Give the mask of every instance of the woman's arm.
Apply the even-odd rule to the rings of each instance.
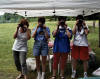
[[[89,32],[89,30],[84,20],[83,22],[84,28],[84,32],[87,36]]]
[[[44,33],[45,31],[45,36],[47,40],[50,38],[50,30],[48,28],[48,32],[45,28]]]
[[[87,27],[84,27],[84,32],[87,36],[89,32],[89,31]]]
[[[67,29],[66,31],[68,38],[71,38],[71,34],[69,30]]]
[[[53,37],[55,37],[58,32],[57,28],[56,30],[52,32]]]
[[[33,34],[32,33],[32,38],[34,38],[37,32],[38,27],[40,26],[38,25],[35,30]]]
[[[75,23],[75,27],[74,25],[72,32],[74,35],[76,33],[76,29],[77,25]]]
[[[55,37],[57,34],[59,29],[59,25],[58,23],[57,29],[52,32],[53,37]]]
[[[31,30],[29,29],[27,29],[27,39],[29,40],[31,37]]]
[[[66,28],[66,31],[68,38],[71,38],[72,35],[70,31],[68,31],[72,29],[68,27],[66,23],[64,27]]]
[[[75,34],[76,32],[77,25],[79,20],[77,20],[74,27],[73,28],[72,33]]]
[[[16,39],[17,37],[18,32],[19,28],[19,26],[18,26],[15,33],[14,32],[13,38]]]
[[[43,26],[44,30],[45,36],[47,40],[50,38],[50,32],[49,28],[46,27],[46,25]]]
[[[50,36],[46,30],[45,31],[45,36],[47,40],[48,38],[49,40]]]

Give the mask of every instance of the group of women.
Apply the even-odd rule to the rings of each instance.
[[[66,18],[62,16],[60,17],[58,17],[58,24],[56,30],[53,31],[52,34],[55,39],[54,38],[53,55],[53,73],[50,79],[57,79],[56,74],[58,67],[59,62],[60,64],[60,78],[62,79],[66,79],[64,78],[64,74],[65,66],[67,61],[68,53],[70,53],[70,41],[72,37],[73,36],[74,36],[72,49],[71,53],[72,59],[72,73],[71,78],[75,78],[76,74],[76,72],[77,60],[79,59],[83,61],[84,73],[84,78],[87,78],[87,71],[88,65],[87,67],[87,62],[89,58],[88,49],[88,43],[87,36],[89,32],[89,30],[84,20],[84,17],[82,15],[78,15],[76,18],[76,23],[73,28],[71,31],[71,29],[66,23]],[[37,75],[37,79],[45,79],[46,73],[45,75],[46,67],[46,60],[48,53],[48,41],[50,38],[50,29],[45,24],[45,18],[43,17],[39,17],[38,20],[38,25],[34,28],[33,28],[31,33],[31,30],[29,28],[29,24],[27,20],[26,19],[22,19],[20,23],[18,25],[15,33],[14,34],[14,39],[15,39],[12,50],[13,50],[13,54],[16,67],[19,72],[20,70],[20,74],[16,77],[16,79],[25,78],[23,79],[28,79],[27,76],[27,72],[26,57],[28,48],[27,46],[27,42],[31,37],[31,35],[33,39],[34,38],[35,42],[34,40],[33,51],[33,55],[35,56],[36,60]],[[42,71],[41,73],[40,66],[41,64],[39,63],[42,63]],[[40,55],[42,56],[42,60],[40,62]]]

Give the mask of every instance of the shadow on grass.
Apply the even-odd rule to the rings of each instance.
[[[71,66],[72,68],[71,63],[67,63],[66,65],[65,72],[65,79],[71,79],[71,75],[72,71]],[[83,71],[84,73],[83,68],[83,64],[80,60],[80,62],[78,62],[77,69],[77,74],[76,79],[81,78],[79,77],[83,77]],[[89,68],[88,71],[88,76],[90,77],[94,76],[92,74],[93,71],[97,69],[100,65],[99,58],[96,57],[96,63],[94,67],[95,68]],[[37,75],[36,69],[34,72],[30,72],[28,75],[28,79],[36,79]],[[52,72],[50,73],[48,64],[47,63],[46,72],[46,78],[44,79],[50,79],[51,75],[52,77]],[[57,79],[61,79],[60,78],[58,74],[57,72]]]

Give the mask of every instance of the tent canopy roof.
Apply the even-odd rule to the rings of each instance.
[[[95,13],[100,12],[100,0],[0,0],[0,9],[1,9],[0,11],[3,12],[13,13],[16,12],[21,15],[25,16],[25,10],[26,12],[28,17],[41,16],[50,16],[54,15],[61,16],[77,16],[79,14],[89,15]]]

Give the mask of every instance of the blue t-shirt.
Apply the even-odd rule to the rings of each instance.
[[[68,37],[65,29],[59,29],[59,30],[55,37],[54,43],[53,52],[55,53],[59,52],[60,53],[69,53],[70,51],[70,40],[71,38],[69,39]],[[72,37],[72,30],[70,28],[68,29],[71,34],[71,37]]]
[[[46,30],[47,31],[49,36],[50,36],[50,30],[47,26],[46,29],[44,29],[41,27],[40,26],[37,30],[34,40],[39,41],[46,41],[45,34],[44,35],[44,30]],[[32,34],[35,32],[36,28],[36,27],[32,30]]]

